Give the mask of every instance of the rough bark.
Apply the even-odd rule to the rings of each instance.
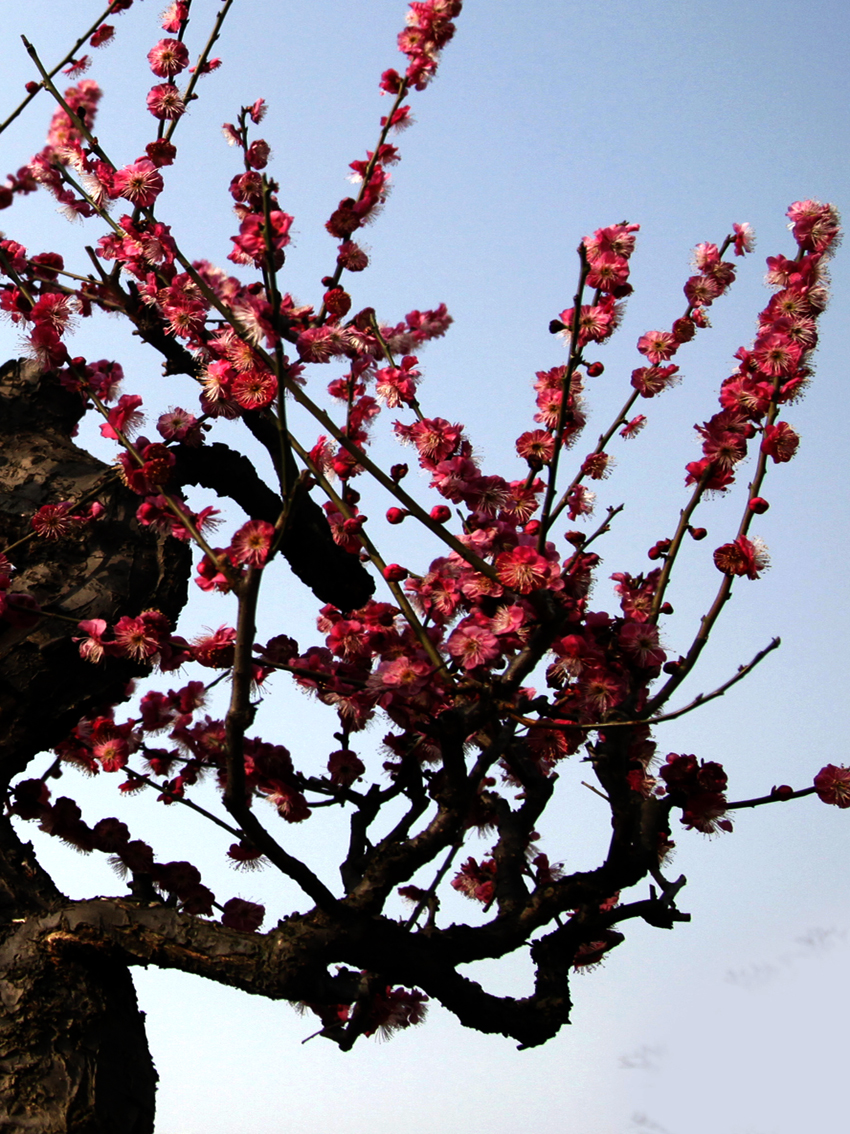
[[[11,362],[0,368],[0,548],[28,536],[32,514],[44,504],[77,499],[95,488],[106,514],[77,537],[56,542],[30,539],[18,545],[11,557],[17,569],[9,591],[31,594],[44,610],[67,616],[41,618],[33,628],[0,623],[0,785],[3,791],[35,755],[64,738],[77,720],[101,704],[120,699],[129,679],[143,671],[116,658],[96,667],[81,659],[74,641],[76,620],[101,617],[110,621],[155,606],[174,620],[185,602],[191,555],[184,545],[140,528],[133,517],[139,502],[101,462],[77,447],[69,437],[82,411],[82,401],[30,364]],[[31,920],[67,903],[3,818],[0,842],[0,1131],[146,1134],[153,1129],[155,1075],[128,967],[120,955],[61,942],[26,939]]]
[[[34,628],[16,627],[0,621],[0,780],[4,784],[21,772],[30,758],[64,738],[80,717],[100,703],[118,700],[129,679],[147,671],[116,658],[95,667],[78,656],[76,620],[103,618],[109,621],[153,607],[175,619],[186,600],[191,555],[188,546],[139,526],[134,517],[140,499],[124,487],[106,464],[76,446],[69,436],[84,408],[79,397],[62,389],[54,378],[25,363],[11,362],[0,368],[0,548],[28,536],[32,514],[44,504],[78,499],[98,486],[96,497],[105,507],[105,515],[73,538],[60,540],[30,539],[16,547],[11,556],[16,569],[9,592],[31,593],[45,611],[66,616],[62,618],[43,617]]]
[[[35,861],[31,846],[20,843],[7,818],[0,819],[0,1132],[36,1134],[114,1134],[149,1134],[153,1129],[156,1075],[147,1045],[143,1016],[139,1011],[130,974],[124,958],[113,949],[95,948],[59,931],[47,936],[36,931],[44,920],[69,903]]]

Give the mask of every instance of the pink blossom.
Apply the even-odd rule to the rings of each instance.
[[[516,449],[518,454],[526,460],[531,468],[536,470],[550,463],[554,455],[555,449],[555,441],[553,435],[547,430],[539,429],[523,433],[516,441]]]
[[[147,106],[150,112],[154,117],[160,120],[174,120],[180,118],[187,108],[178,88],[172,82],[153,86],[146,97]]]
[[[602,342],[613,334],[619,324],[621,313],[611,298],[604,295],[598,304],[582,306],[579,314],[578,327],[578,347],[586,346],[588,342]],[[574,313],[573,309],[562,311],[558,318],[563,327],[559,333],[568,343],[571,339]]]
[[[612,252],[602,252],[591,263],[591,267],[587,279],[587,284],[590,288],[597,289],[605,293],[619,295],[627,293],[627,283],[629,275],[629,265],[625,258]]]
[[[463,426],[459,424],[452,424],[441,418],[430,419],[426,418],[409,426],[404,426],[397,422],[393,425],[394,431],[403,441],[412,441],[418,450],[421,466],[432,471],[441,463],[456,452],[463,439]]]
[[[155,165],[146,157],[114,173],[113,188],[115,196],[124,198],[141,207],[150,207],[164,187],[163,180]]]
[[[638,340],[637,347],[638,351],[646,356],[649,362],[655,365],[670,358],[677,350],[679,345],[673,334],[663,331],[652,331],[645,334]]]
[[[757,363],[760,373],[773,377],[786,376],[792,373],[799,363],[803,352],[798,344],[785,334],[779,333],[769,333],[759,337],[753,350],[753,356]]]
[[[69,65],[63,69],[62,73],[71,77],[77,77],[85,73],[91,67],[91,58],[87,55],[82,55],[81,57],[71,60]]]
[[[246,409],[255,410],[264,408],[272,404],[278,395],[278,381],[273,373],[266,371],[252,370],[237,376],[232,385],[232,398],[241,406]]]
[[[418,359],[414,356],[404,356],[399,367],[387,367],[378,370],[376,374],[376,392],[386,403],[389,408],[396,408],[402,405],[409,405],[416,401],[416,387],[421,374],[416,368]]]
[[[594,492],[588,489],[583,485],[576,485],[569,493],[567,498],[569,519],[573,521],[581,515],[588,515],[592,513],[595,505],[596,496]]]
[[[172,33],[179,33],[182,23],[188,19],[189,10],[188,5],[184,0],[174,0],[161,15],[161,27],[166,31]]]
[[[459,661],[465,669],[472,669],[494,660],[501,652],[501,647],[496,637],[486,627],[466,619],[451,634],[446,644],[449,653]]]
[[[619,641],[621,647],[626,655],[634,660],[637,665],[643,668],[651,669],[662,666],[666,658],[666,652],[659,646],[657,626],[646,621],[627,621],[620,630]]]
[[[650,398],[678,383],[681,379],[676,364],[671,364],[667,366],[654,366],[635,369],[632,373],[631,384],[644,398]]]
[[[336,751],[330,754],[327,765],[332,783],[345,786],[349,786],[362,776],[366,770],[365,766],[355,753],[347,749]]]
[[[159,41],[150,51],[147,56],[152,72],[160,78],[170,78],[180,73],[188,65],[189,59],[188,47],[181,41],[170,37]]]
[[[200,444],[202,437],[198,420],[194,415],[179,407],[174,407],[160,417],[157,422],[157,430],[165,441],[177,440],[192,445]]]
[[[711,276],[704,274],[691,276],[683,288],[686,298],[691,306],[707,307],[722,293],[722,286]]]
[[[369,264],[368,255],[355,243],[347,239],[341,243],[338,249],[337,261],[348,271],[357,272],[364,270]]]
[[[753,251],[755,244],[755,235],[751,225],[747,221],[740,224],[736,223],[733,226],[735,255],[740,256]]]
[[[84,638],[73,638],[74,641],[80,642],[79,651],[81,658],[97,664],[104,656],[109,648],[102,640],[107,628],[107,622],[102,619],[93,619],[79,622],[78,627],[88,636]]]
[[[799,246],[803,251],[822,253],[827,251],[840,237],[840,220],[838,212],[834,206],[814,200],[797,201],[790,206],[786,214],[790,220],[789,226]]]
[[[44,323],[48,324],[61,335],[69,326],[75,309],[74,302],[70,297],[54,293],[42,294],[29,312],[29,318],[36,323]]]
[[[42,369],[55,369],[69,360],[68,352],[57,331],[47,323],[41,323],[36,325],[27,338],[27,342],[31,356],[42,365]]]
[[[125,436],[132,436],[144,421],[144,414],[140,412],[139,408],[142,404],[142,398],[137,395],[122,395],[116,406],[109,411],[106,421],[100,427],[101,435],[107,439],[120,440],[119,433]]]
[[[96,48],[104,46],[110,42],[114,36],[114,26],[106,24],[102,24],[96,30],[90,38],[89,43],[91,47]]]
[[[226,901],[223,907],[222,924],[227,927],[245,933],[253,933],[259,929],[265,917],[265,906],[235,897]]]
[[[94,745],[92,749],[92,754],[99,762],[105,772],[114,772],[124,768],[129,758],[129,747],[126,739],[119,736],[112,736]]]
[[[486,860],[480,864],[471,856],[463,865],[451,883],[452,887],[471,899],[476,900],[486,905],[491,901],[495,893],[496,865],[494,859]]]
[[[601,256],[607,253],[612,253],[628,260],[634,250],[636,239],[635,234],[639,231],[640,225],[623,223],[596,230],[593,236],[585,237],[583,243],[589,260],[592,264]]]

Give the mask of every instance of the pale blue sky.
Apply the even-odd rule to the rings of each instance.
[[[619,465],[600,492],[600,503],[628,503],[605,547],[596,608],[614,610],[607,574],[646,569],[645,549],[671,531],[684,498],[682,468],[699,453],[691,426],[714,412],[717,389],[765,301],[763,258],[792,248],[783,213],[792,200],[812,196],[848,209],[848,9],[837,2],[602,0],[594,5],[468,0],[434,86],[413,99],[416,126],[398,139],[402,157],[387,210],[366,233],[373,265],[351,284],[356,308],[372,304],[386,320],[445,301],[457,321],[447,338],[423,352],[425,413],[464,421],[489,471],[517,476],[514,437],[531,424],[533,373],[564,358],[546,326],[574,294],[576,243],[596,227],[625,219],[641,223],[626,324],[603,353],[606,374],[590,387],[587,449],[624,399],[637,336],[680,315],[690,249],[700,240],[720,241],[736,220],[753,223],[759,241],[732,291],[711,310],[714,326],[681,353],[684,384],[648,405],[649,425],[639,440],[614,449]],[[546,1048],[518,1054],[510,1042],[463,1030],[435,1007],[425,1027],[344,1055],[323,1040],[300,1046],[313,1025],[287,1008],[176,974],[139,972],[137,982],[162,1080],[157,1134],[371,1133],[511,1134],[526,1126],[541,1134],[782,1134],[843,1128],[850,900],[850,817],[809,799],[737,816],[735,833],[712,840],[682,832],[674,867],[689,877],[681,902],[694,921],[670,933],[634,925],[603,969],[574,980],[574,1024]],[[822,764],[847,762],[845,712],[848,675],[847,514],[848,253],[839,250],[833,270],[834,301],[822,321],[817,377],[805,401],[786,414],[803,438],[796,460],[770,473],[766,491],[773,505],[756,528],[770,546],[774,566],[762,581],[742,582],[684,699],[719,684],[777,633],[784,643],[749,680],[701,712],[666,726],[660,748],[724,761],[734,797],[747,798],[784,781],[803,787]],[[312,6],[237,0],[216,51],[225,61],[177,132],[181,153],[158,208],[187,252],[225,265],[234,222],[226,187],[238,164],[218,127],[260,96],[270,104],[262,132],[272,146],[282,205],[296,217],[286,286],[313,303],[335,254],[322,223],[348,187],[347,164],[372,147],[385,105],[376,92],[380,72],[399,63],[394,41],[406,8],[399,0],[319,0]],[[96,56],[92,75],[105,89],[97,135],[118,164],[133,160],[154,134],[143,96],[152,82],[144,56],[156,39],[160,3],[148,0],[117,19],[118,42]],[[140,799],[122,803],[135,836],[149,838],[164,857],[196,858],[216,892],[266,899],[277,917],[299,897],[270,877],[245,879],[221,867],[219,840],[203,825]],[[16,35],[23,31],[52,62],[99,9],[89,0],[5,0],[1,118],[32,71]],[[692,546],[671,597],[677,612],[664,634],[671,652],[685,646],[717,583],[709,552],[736,527],[739,504],[716,501],[703,508],[710,539]],[[547,850],[571,866],[593,865],[608,835],[577,762],[561,776],[566,799],[544,829]],[[79,331],[79,353],[115,357],[152,405],[189,404],[188,384],[159,378],[159,367],[115,320],[101,318]],[[0,215],[0,228],[35,251],[55,248],[85,272],[81,235],[39,193]],[[263,728],[305,754],[328,724],[303,698],[282,695],[263,706]],[[38,851],[69,893],[116,892],[108,867],[40,839]],[[50,109],[42,96],[0,140],[1,169],[15,169],[41,146]],[[266,623],[309,640],[312,604],[288,583],[266,597]],[[112,780],[78,785],[87,818],[116,813]],[[405,524],[388,559],[425,563],[433,554]],[[225,598],[191,609],[196,625],[216,625],[234,616]],[[522,989],[522,960],[482,978],[494,989]],[[308,823],[293,842],[331,867],[332,832],[318,849]],[[197,0],[189,38],[194,52],[218,4]],[[0,325],[0,356],[17,353],[15,332]],[[471,912],[458,897],[455,917]]]

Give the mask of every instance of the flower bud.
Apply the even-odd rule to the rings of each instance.
[[[784,785],[775,786],[771,788],[770,796],[777,799],[786,800],[790,798],[793,794],[793,789],[790,785],[782,784]]]
[[[400,524],[409,513],[405,510],[397,507],[392,507],[387,510],[386,518],[389,523],[395,525]]]
[[[587,375],[594,378],[600,376],[604,371],[604,366],[601,362],[597,361],[587,365],[586,368]]]
[[[754,497],[749,501],[748,506],[749,510],[757,514],[762,514],[768,510],[770,506],[766,500],[760,497]]]
[[[692,538],[698,541],[704,539],[707,534],[707,530],[703,527],[698,527],[696,528],[689,526],[688,530]]]
[[[398,564],[390,564],[383,569],[383,577],[390,582],[398,582],[407,578],[409,574],[408,570]]]
[[[435,505],[431,510],[430,515],[431,519],[438,523],[444,523],[450,519],[451,515],[451,511],[449,507],[445,505]]]
[[[392,466],[390,472],[392,480],[397,483],[407,475],[409,468],[407,464],[400,463]]]

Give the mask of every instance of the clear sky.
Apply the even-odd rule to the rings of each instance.
[[[417,124],[398,140],[402,155],[389,205],[366,234],[373,265],[352,283],[355,308],[371,305],[387,320],[446,301],[456,325],[422,355],[424,412],[464,422],[490,472],[519,476],[513,439],[531,424],[533,374],[565,357],[547,323],[572,301],[578,240],[597,227],[627,219],[641,224],[625,325],[602,353],[606,373],[589,390],[588,450],[624,399],[638,336],[681,315],[690,249],[700,241],[720,242],[735,221],[750,221],[759,240],[731,292],[712,307],[713,326],[682,352],[683,385],[642,407],[651,420],[641,437],[614,450],[619,466],[600,490],[600,504],[628,504],[606,544],[595,607],[615,610],[608,574],[647,569],[646,548],[672,531],[684,500],[683,465],[699,455],[692,424],[711,415],[735,350],[752,340],[756,313],[765,304],[764,257],[792,250],[783,215],[791,201],[812,196],[848,209],[848,7],[833,0],[799,4],[762,0],[602,0],[594,4],[468,0],[434,86],[412,99]],[[681,831],[674,868],[689,878],[679,903],[694,919],[671,933],[635,924],[602,969],[575,979],[573,1025],[543,1049],[520,1053],[507,1041],[466,1031],[435,1006],[426,1024],[383,1045],[363,1041],[347,1056],[321,1039],[301,1046],[313,1023],[292,1010],[179,974],[139,972],[137,983],[162,1081],[157,1134],[406,1133],[512,1134],[526,1126],[541,1134],[797,1134],[800,1129],[840,1130],[844,1125],[850,917],[850,815],[810,799],[736,815],[735,833],[712,839]],[[812,391],[786,415],[803,439],[795,461],[771,471],[767,487],[772,506],[756,528],[770,546],[773,568],[761,581],[742,581],[683,700],[720,684],[778,633],[784,644],[744,683],[700,712],[665,726],[660,751],[692,752],[727,766],[731,798],[758,796],[780,782],[803,788],[826,762],[846,763],[848,364],[850,343],[848,251],[838,251]],[[318,0],[312,5],[237,0],[216,51],[225,60],[177,131],[180,155],[157,207],[188,254],[225,265],[235,224],[226,187],[239,165],[218,127],[260,96],[270,104],[262,132],[272,146],[282,206],[296,217],[285,286],[306,302],[316,302],[335,253],[323,223],[348,186],[348,164],[372,147],[386,102],[377,95],[378,75],[401,62],[394,45],[406,11],[403,0]],[[105,90],[96,133],[118,164],[134,160],[155,133],[143,99],[152,81],[144,56],[158,38],[159,3],[147,0],[114,20],[120,35],[89,72]],[[298,897],[270,877],[245,879],[223,868],[217,838],[175,810],[137,799],[120,803],[135,836],[149,839],[163,856],[196,859],[216,893],[266,900],[277,918]],[[17,35],[23,31],[51,64],[100,10],[92,0],[5,0],[1,119],[33,72]],[[675,585],[665,644],[674,655],[686,645],[717,584],[709,552],[734,534],[740,502],[705,505],[709,540],[692,546]],[[607,830],[577,763],[562,777],[567,798],[544,831],[546,850],[572,868],[596,864]],[[79,354],[116,358],[150,405],[189,404],[188,386],[166,387],[158,366],[114,319],[99,318],[80,327]],[[83,245],[101,234],[66,224],[43,193],[0,215],[0,228],[33,251],[56,250],[85,273]],[[25,828],[65,891],[75,896],[119,889],[106,864],[78,857]],[[263,706],[263,729],[303,754],[327,725],[304,698],[281,695]],[[17,168],[41,147],[51,108],[43,94],[0,140],[3,171]],[[293,583],[281,583],[266,599],[266,623],[309,641],[312,605]],[[119,812],[112,780],[73,784],[88,820]],[[424,567],[434,554],[406,525],[385,535]],[[490,988],[521,991],[526,974],[522,960],[485,975]],[[218,5],[195,0],[188,39],[195,54]],[[190,610],[197,625],[218,625],[234,616],[226,599]],[[0,356],[19,353],[15,329],[1,325]],[[293,844],[324,861],[307,823]]]

